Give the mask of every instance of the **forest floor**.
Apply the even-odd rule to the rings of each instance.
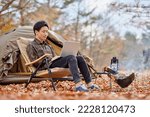
[[[95,83],[101,87],[101,90],[97,91],[81,92],[75,92],[74,89],[74,83],[71,81],[61,81],[56,84],[57,91],[53,91],[50,81],[43,81],[36,83],[30,83],[27,88],[23,88],[25,84],[16,84],[4,85],[0,85],[0,99],[3,100],[150,100],[150,73],[146,72],[141,72],[143,73],[137,73],[136,76],[135,80],[133,81],[131,85],[126,88],[121,88],[114,82],[112,82],[112,88],[110,89],[109,77],[99,78],[94,81]]]

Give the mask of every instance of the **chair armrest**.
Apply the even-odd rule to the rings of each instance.
[[[44,55],[37,59],[31,62],[25,64],[26,66],[33,65],[35,63],[36,63],[41,60],[44,59],[44,58],[49,56],[51,54],[44,54]]]

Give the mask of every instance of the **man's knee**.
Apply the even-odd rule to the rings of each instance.
[[[77,61],[76,57],[73,55],[68,55],[67,57],[68,61]]]

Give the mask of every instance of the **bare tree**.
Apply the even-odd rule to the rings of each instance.
[[[146,33],[147,31],[147,26],[150,26],[150,2],[147,0],[148,1],[144,0],[133,0],[135,1],[131,3],[129,2],[130,3],[120,2],[114,2],[110,4],[110,9],[117,12],[121,15],[124,14],[128,14],[130,17],[129,22],[128,20],[127,24],[134,26],[138,28],[142,28]]]

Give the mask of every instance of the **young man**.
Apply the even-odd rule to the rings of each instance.
[[[35,39],[27,46],[27,52],[29,57],[31,61],[33,61],[37,59],[45,54],[46,54],[49,60],[49,67],[52,68],[56,67],[69,68],[73,77],[73,79],[76,85],[75,88],[76,91],[82,91],[87,92],[89,88],[90,89],[99,89],[99,87],[95,84],[92,83],[92,80],[90,75],[89,70],[85,61],[83,57],[81,56],[76,56],[70,55],[65,57],[61,57],[53,61],[52,59],[56,56],[56,55],[53,49],[46,41],[48,34],[49,27],[47,23],[44,21],[40,21],[34,24],[33,30],[35,35]],[[87,87],[83,84],[82,83],[80,78],[78,68],[82,74],[87,85]],[[40,68],[41,70],[46,69],[47,69],[46,64]],[[40,62],[33,65],[36,67],[40,64],[40,63]]]

